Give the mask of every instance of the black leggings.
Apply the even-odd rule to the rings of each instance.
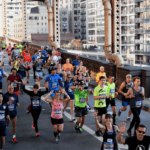
[[[132,132],[131,131],[135,124],[135,131],[133,132],[135,132],[140,123],[140,117],[141,107],[139,108],[131,108],[132,114],[133,112],[133,117],[132,121],[128,130],[128,131]]]
[[[41,107],[37,108],[39,109],[32,109],[31,113],[33,118],[35,130],[37,134],[38,130],[39,132],[37,122],[40,114],[41,112]]]

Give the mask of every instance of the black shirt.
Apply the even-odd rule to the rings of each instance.
[[[125,140],[125,145],[126,143],[129,147],[128,150],[148,150],[149,148],[150,140],[150,136],[144,136],[143,140],[141,141],[137,140],[137,137],[135,136],[131,137],[130,137]]]

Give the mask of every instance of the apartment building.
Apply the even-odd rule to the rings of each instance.
[[[3,36],[3,29],[2,16],[2,1],[0,1],[0,36]]]
[[[27,25],[26,29],[27,33],[27,40],[31,40],[31,36],[32,32],[34,34],[36,33],[41,34],[46,33],[44,34],[48,33],[48,16],[46,6],[42,5],[38,5],[36,6],[35,6],[27,10]],[[21,40],[22,40],[23,36],[22,23],[22,15],[19,15],[14,17],[14,38]]]

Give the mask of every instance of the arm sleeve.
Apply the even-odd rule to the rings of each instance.
[[[30,96],[32,96],[33,92],[31,91],[29,91],[25,89],[25,85],[23,85],[23,91]]]

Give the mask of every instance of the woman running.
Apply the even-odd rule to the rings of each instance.
[[[8,56],[9,60],[8,64],[11,65],[11,56],[12,50],[11,43],[9,43],[9,45],[7,49]]]
[[[57,75],[58,73],[61,78],[63,82],[64,80],[65,72],[63,71],[62,70],[61,64],[57,64]]]
[[[55,96],[54,100],[50,99],[48,101],[48,97],[53,93],[53,91],[49,91],[51,92],[46,96],[44,100],[49,103],[51,103],[52,106],[51,121],[52,124],[54,129],[54,140],[57,144],[58,141],[58,138],[60,138],[60,132],[62,132],[64,127],[63,122],[64,124],[62,112],[63,107],[63,103],[68,101],[69,99],[70,101],[70,98],[68,94],[63,90],[60,89],[60,91],[55,91]],[[68,98],[64,99],[61,99],[61,95],[60,92],[64,94],[66,94],[64,95]]]
[[[15,59],[11,65],[11,66],[17,70],[18,73],[19,67],[19,63],[18,56],[15,56]]]
[[[81,60],[79,63],[79,66],[76,70],[75,74],[76,74],[80,71],[82,71],[82,70],[84,66],[83,67],[83,62]]]
[[[46,65],[45,63],[45,68],[49,69],[48,70],[48,73],[51,74],[51,67],[55,66],[56,64],[53,60],[53,56],[50,56],[50,59],[48,59]]]
[[[101,148],[101,150],[111,149],[116,150],[118,150],[118,146],[116,138],[117,132],[119,133],[119,130],[117,126],[113,125],[112,124],[112,116],[111,114],[107,114],[105,115],[105,119],[106,125],[104,125],[100,124],[97,118],[97,113],[99,112],[95,112],[94,115],[96,122],[96,123],[101,130],[103,134],[103,142]]]
[[[26,83],[27,82],[23,81],[23,91],[30,96],[31,102],[31,106],[30,111],[32,115],[33,119],[32,125],[32,129],[35,129],[36,135],[36,136],[40,136],[38,126],[38,119],[40,115],[42,106],[41,103],[41,99],[42,95],[46,94],[47,92],[48,94],[48,84],[45,84],[46,89],[45,90],[45,91],[38,90],[39,88],[37,84],[34,84],[33,89],[33,91],[29,91],[25,89],[25,85]]]
[[[27,83],[29,83],[29,79],[31,66],[32,64],[31,63],[32,59],[31,61],[31,56],[28,50],[26,50],[24,55],[22,56],[24,56],[24,60],[27,65],[26,73],[27,79]]]
[[[24,62],[24,57],[22,56],[20,56],[20,60],[18,64],[19,70],[18,68],[18,73],[23,80],[26,76],[26,73],[25,72],[27,68],[27,64],[26,66]]]

